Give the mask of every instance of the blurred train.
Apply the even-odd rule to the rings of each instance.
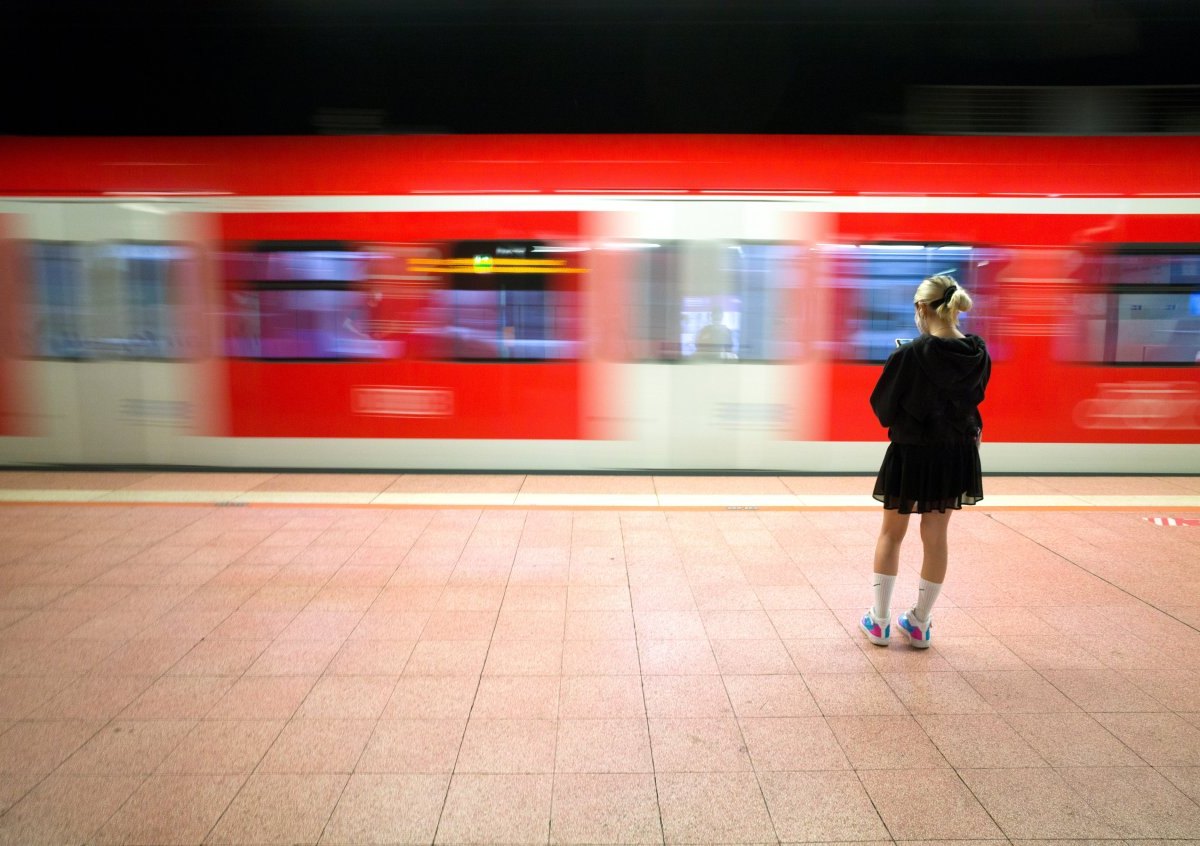
[[[4,306],[0,339],[0,464],[460,470],[874,472],[886,441],[866,399],[895,341],[913,336],[911,293],[926,275],[951,272],[976,300],[962,327],[985,337],[995,362],[984,412],[985,471],[1200,473],[1200,140],[1186,137],[1061,138],[613,136],[0,139],[0,279]]]

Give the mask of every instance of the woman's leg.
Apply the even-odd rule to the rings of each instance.
[[[952,511],[948,510],[944,512],[929,512],[922,515],[921,526],[921,535],[923,547],[923,558],[918,597],[914,610],[919,620],[928,621],[935,601],[945,578],[948,562],[948,526]]]
[[[899,553],[908,525],[909,515],[901,513],[897,510],[884,509],[883,519],[875,551],[872,581],[873,595],[872,614],[877,622],[890,619],[890,602],[895,580],[899,569]]]
[[[883,519],[875,551],[873,573],[894,576],[898,574],[900,549],[908,528],[909,514],[902,514],[898,510],[884,509]]]
[[[948,510],[944,512],[929,512],[922,515],[920,529],[923,548],[923,556],[921,578],[939,584],[943,582],[946,574],[948,558],[948,525],[952,512]]]

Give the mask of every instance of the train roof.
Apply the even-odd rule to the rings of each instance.
[[[1140,137],[818,136],[680,135],[415,135],[411,136],[70,138],[44,137],[0,137],[0,196],[283,196],[507,193],[709,193],[1078,196],[1200,196],[1200,136]]]

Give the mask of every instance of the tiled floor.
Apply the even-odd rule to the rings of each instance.
[[[1025,841],[1200,842],[1200,525],[1159,525],[1149,518],[1200,519],[1198,477],[989,479],[989,499],[953,517],[951,563],[931,650],[872,646],[857,634],[878,518],[864,479],[457,476],[0,472],[0,844],[716,843]],[[914,594],[921,553],[915,528],[904,551],[895,608]]]

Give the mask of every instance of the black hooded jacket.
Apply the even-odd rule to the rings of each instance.
[[[982,420],[977,406],[983,401],[990,375],[991,363],[983,340],[975,335],[948,339],[925,334],[894,351],[888,359],[870,399],[871,405],[881,424],[888,427],[889,438],[893,443],[927,445],[973,440],[982,429]]]

